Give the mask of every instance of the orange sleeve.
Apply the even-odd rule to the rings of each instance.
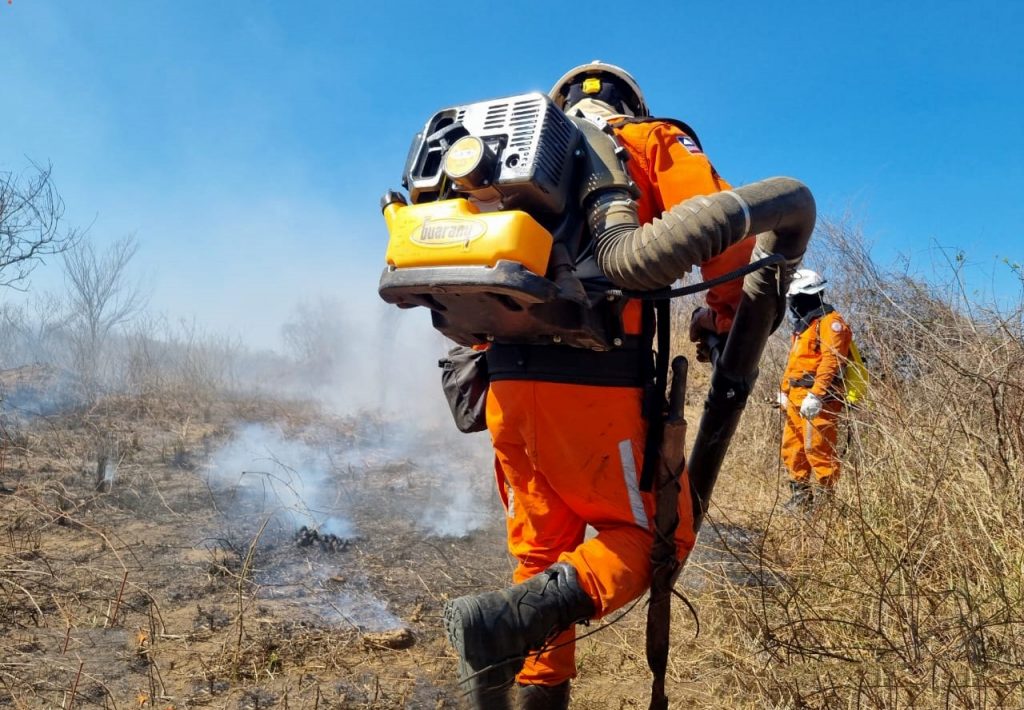
[[[824,398],[839,374],[849,355],[852,333],[849,327],[837,313],[833,312],[821,317],[818,327],[820,342],[820,357],[817,369],[815,373],[815,380],[811,392],[820,398]]]
[[[707,157],[692,139],[676,126],[669,124],[661,124],[651,131],[645,149],[650,181],[660,202],[659,208],[664,211],[691,197],[710,194],[732,188],[717,173]],[[736,279],[715,287],[707,291],[706,302],[716,315],[716,328],[720,334],[729,330],[742,293],[742,279]],[[700,265],[702,277],[706,281],[748,264],[755,243],[753,237],[747,237],[717,256]]]

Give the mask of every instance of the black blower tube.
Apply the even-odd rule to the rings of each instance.
[[[750,234],[758,234],[752,261],[777,253],[785,257],[785,263],[753,272],[745,276],[741,301],[722,352],[715,362],[711,386],[687,465],[693,496],[695,531],[700,529],[721,465],[758,372],[758,364],[768,338],[782,320],[790,269],[802,259],[815,224],[816,212],[813,195],[800,181],[778,176],[738,188],[684,201],[648,224],[640,227],[635,204],[624,189],[603,190],[592,196],[588,217],[595,238],[597,261],[610,280],[621,288],[644,290],[663,288]]]
[[[588,211],[588,219],[594,236],[598,263],[604,274],[617,286],[624,289],[653,290],[666,287],[698,265],[718,255],[750,234],[768,232],[776,234],[771,249],[763,249],[769,253],[781,253],[789,262],[801,257],[814,226],[816,214],[814,200],[809,190],[800,181],[778,176],[735,189],[689,199],[675,206],[648,224],[640,226],[636,205],[623,190],[605,190],[594,199]]]

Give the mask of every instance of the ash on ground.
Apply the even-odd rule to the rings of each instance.
[[[300,547],[310,547],[316,544],[323,552],[332,553],[345,551],[349,547],[350,541],[330,533],[325,534],[303,525],[297,532],[295,536],[296,544]]]

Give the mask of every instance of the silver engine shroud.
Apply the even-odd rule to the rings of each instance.
[[[573,194],[573,154],[580,140],[580,130],[543,93],[530,93],[447,108],[434,114],[414,139],[407,160],[402,183],[414,204],[439,199],[447,179],[442,168],[444,154],[453,143],[463,136],[470,135],[480,138],[497,157],[485,184],[458,190],[482,202],[500,201],[502,209],[518,209],[528,212],[542,223],[549,223],[563,212]]]

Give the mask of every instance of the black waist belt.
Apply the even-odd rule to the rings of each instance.
[[[790,387],[807,388],[812,388],[815,383],[815,377],[811,374],[806,374],[798,378],[790,378],[789,381]]]
[[[601,352],[561,345],[528,345],[492,344],[486,352],[489,380],[531,380],[572,384],[631,387],[642,387],[648,383],[649,377],[645,373],[651,372],[650,351],[640,347],[631,347]]]

